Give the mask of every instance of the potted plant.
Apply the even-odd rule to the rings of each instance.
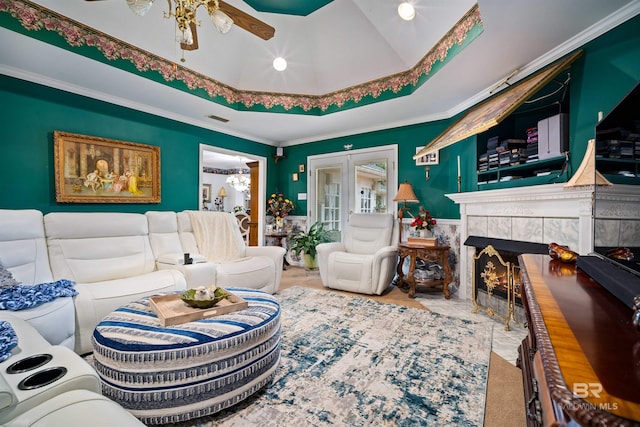
[[[302,252],[305,268],[310,269],[316,269],[317,267],[316,254],[317,256],[316,246],[321,243],[331,242],[329,234],[324,228],[323,224],[316,222],[306,232],[302,231],[292,236],[289,241],[289,248],[296,253]]]

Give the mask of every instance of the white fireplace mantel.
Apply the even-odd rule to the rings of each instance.
[[[562,183],[534,186],[451,194],[445,195],[460,206],[460,243],[464,243],[469,235],[547,244],[553,242],[566,246],[582,255],[593,253],[594,246],[640,246],[640,193],[636,185],[629,185],[566,187]],[[459,298],[471,299],[471,284],[474,247],[460,246],[460,287],[458,293]]]
[[[485,237],[541,243],[555,242],[567,246],[580,254],[586,254],[593,251],[593,203],[594,191],[593,186],[585,187],[564,188],[564,184],[549,184],[544,185],[472,192],[447,194],[446,196],[460,205],[460,241],[462,245],[470,235]],[[458,296],[464,299],[471,299],[472,262],[475,249],[471,247],[461,246],[460,261],[460,285]]]

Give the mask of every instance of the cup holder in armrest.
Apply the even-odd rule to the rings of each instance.
[[[64,367],[52,367],[35,373],[23,379],[18,385],[18,389],[23,390],[31,390],[46,386],[58,380],[67,373],[67,369]]]
[[[37,354],[22,359],[12,364],[7,368],[6,372],[9,374],[16,374],[25,372],[31,370],[35,369],[44,365],[50,361],[54,357],[50,354]]]

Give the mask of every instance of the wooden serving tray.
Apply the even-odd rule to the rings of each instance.
[[[170,294],[168,295],[154,296],[149,298],[150,306],[156,314],[160,322],[164,326],[171,326],[212,317],[237,311],[243,310],[248,308],[248,302],[239,296],[232,294],[228,297],[220,301],[212,307],[207,309],[193,308],[180,299],[180,294]]]

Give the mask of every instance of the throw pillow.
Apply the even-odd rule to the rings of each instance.
[[[0,263],[0,288],[6,288],[16,286],[20,283],[16,281],[10,271],[9,271],[5,268],[1,262]]]

